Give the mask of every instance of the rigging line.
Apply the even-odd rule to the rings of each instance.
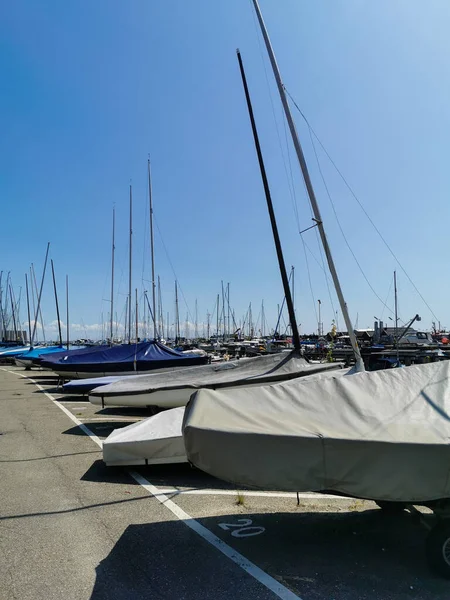
[[[304,120],[310,129],[328,158],[347,188],[350,192],[369,221],[392,256],[403,272],[414,289],[431,313],[435,319],[439,320],[428,303],[418,289],[391,248],[370,216],[348,182],[347,181],[328,152],[318,136],[288,90],[283,86],[285,91]]]
[[[364,279],[374,295],[391,313],[393,313],[392,309],[384,303],[382,299],[371,284],[362,267],[349,243],[344,231],[337,213],[336,209],[323,173],[310,126],[308,125],[309,134],[314,153],[319,171],[327,196],[329,200],[340,231],[344,239],[346,245],[357,265]]]
[[[278,141],[281,153],[290,195],[294,210],[294,213],[296,217],[298,227],[300,230],[300,224],[299,219],[298,208],[295,193],[295,189],[292,176],[292,168],[291,171],[291,176],[292,182],[290,181],[287,169],[285,157],[279,131],[273,99],[270,87],[266,64],[264,57],[265,55],[262,49],[258,25],[257,25],[255,13],[252,6],[251,10],[253,17],[253,21],[255,28],[261,59],[264,69],[265,77],[269,95]],[[282,119],[285,127],[285,118],[283,115]],[[288,144],[287,146],[288,154],[289,154]],[[286,137],[286,144],[287,142],[287,135]],[[292,189],[290,188],[292,183]]]
[[[155,213],[153,210],[153,220],[156,224],[157,229],[160,236],[165,253],[175,279],[182,296],[187,309],[189,318],[193,321],[193,318],[182,289],[178,278],[167,250],[158,222],[155,215]]]
[[[311,294],[311,295],[313,302],[313,306],[316,319],[316,322],[318,322],[318,316],[317,312],[315,299],[312,286],[311,276],[310,272],[308,259],[307,257],[305,243],[303,239],[303,236],[300,236],[303,244],[303,246],[305,257],[306,264],[309,283]]]

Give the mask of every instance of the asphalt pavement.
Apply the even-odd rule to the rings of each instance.
[[[93,407],[86,399],[59,395],[55,379],[42,372],[26,372],[16,367],[0,368],[0,600],[55,599],[203,599],[368,600],[449,600],[450,583],[429,573],[424,554],[425,528],[407,510],[402,516],[387,516],[371,502],[303,494],[298,505],[295,495],[239,491],[186,465],[143,467],[130,471],[104,466],[100,447],[79,426],[80,422],[102,440],[115,428],[150,416],[147,410]],[[21,375],[33,378],[42,388]]]

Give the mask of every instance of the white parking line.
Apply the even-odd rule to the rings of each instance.
[[[256,580],[283,600],[300,600],[302,599],[273,578],[223,541],[193,518],[165,495],[160,489],[153,485],[136,471],[128,471],[134,480],[145,489],[183,523],[227,557]],[[66,407],[56,400],[39,384],[31,378],[20,373],[3,368],[2,370],[29,380],[33,383],[57,406],[89,437],[102,449],[102,442],[91,430],[72,414]]]

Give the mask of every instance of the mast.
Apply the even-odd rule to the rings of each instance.
[[[148,159],[148,184],[149,192],[150,214],[150,231],[151,253],[152,282],[152,297],[153,319],[153,335],[155,340],[157,337],[156,317],[155,284],[155,275],[154,252],[154,246],[153,223],[153,208],[152,195],[151,180],[150,159]]]
[[[39,303],[35,313],[35,319],[36,325],[39,318],[40,316],[42,332],[43,340],[45,342],[45,338],[44,323],[42,313],[42,312]],[[39,296],[36,277],[34,268],[34,264],[32,262],[31,266],[32,274],[34,282],[34,289],[32,284],[32,290],[34,290],[36,297],[37,301]],[[38,338],[38,334],[36,329],[36,339]],[[34,293],[33,295],[33,303],[34,301]]]
[[[62,346],[62,341],[61,324],[60,319],[59,306],[57,292],[55,276],[53,260],[51,258],[51,265],[53,282],[55,298],[57,317],[58,322],[59,340],[60,346]]]
[[[216,343],[218,343],[219,331],[219,294],[217,294],[217,305],[216,324]]]
[[[250,120],[263,183],[270,220],[275,243],[280,272],[293,331],[293,344],[296,351],[300,353],[300,341],[296,321],[292,298],[283,255],[276,221],[268,182],[256,127],[250,98],[240,52],[237,51],[238,60],[247,103]]]
[[[13,323],[15,340],[17,343],[18,339],[17,330],[14,305],[11,282],[9,285],[11,307]]]
[[[2,275],[3,275],[3,271],[1,271],[0,276],[0,314],[2,330],[2,334],[0,337],[0,341],[4,339],[5,333],[5,319],[3,307],[3,290],[1,285]]]
[[[28,280],[27,273],[25,273],[26,288],[27,304],[28,324],[29,337],[31,341],[31,323],[30,308],[29,295]]]
[[[48,257],[50,242],[48,242],[45,259],[43,271],[40,288],[38,297],[37,306],[37,313],[35,319],[32,336],[32,338],[30,341],[30,346],[32,346],[34,338],[36,331],[37,319],[39,314],[42,294],[43,286],[45,275]],[[42,326],[43,328],[42,313],[41,311],[41,316]],[[34,274],[34,267],[33,269],[33,276]],[[44,339],[45,342],[45,336]]]
[[[138,343],[138,290],[136,287],[135,292],[135,321],[136,339],[136,343]]]
[[[257,0],[252,0],[260,26],[275,78],[297,156],[306,186],[314,217],[314,221],[318,228],[328,265],[333,281],[348,332],[355,357],[357,371],[363,371],[365,370],[351,320],[348,311],[330,249],[324,228],[323,223],[313,187],[303,152],[297,133],[285,92],[276,60]],[[298,338],[298,331],[295,336]]]
[[[177,281],[175,279],[175,342],[177,345],[180,334],[179,314],[178,303]]]
[[[113,326],[114,318],[113,320],[114,310],[114,278],[115,256],[115,207],[113,207],[112,233],[112,248],[111,271],[111,298],[110,302],[111,306],[110,321],[110,341],[111,345],[113,344],[114,334],[113,330]]]
[[[131,316],[132,282],[132,187],[130,183],[129,192],[129,228],[129,282],[128,305],[128,343],[131,344]]]
[[[197,341],[198,341],[199,336],[198,327],[198,309],[197,298],[195,301],[195,327],[194,336]]]
[[[69,316],[69,292],[68,275],[66,275],[66,324],[67,344],[67,350],[69,350],[70,339]]]
[[[396,272],[394,269],[394,286],[395,308],[395,340],[396,352],[397,364],[399,360],[398,336],[398,306],[397,287],[397,283]]]

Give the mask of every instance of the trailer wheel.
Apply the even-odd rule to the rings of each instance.
[[[396,515],[400,514],[404,511],[406,507],[406,503],[401,502],[389,501],[377,501],[376,504],[387,514]]]
[[[439,521],[437,525],[429,532],[426,542],[426,551],[428,563],[431,570],[435,573],[447,579],[450,579],[450,523]]]

